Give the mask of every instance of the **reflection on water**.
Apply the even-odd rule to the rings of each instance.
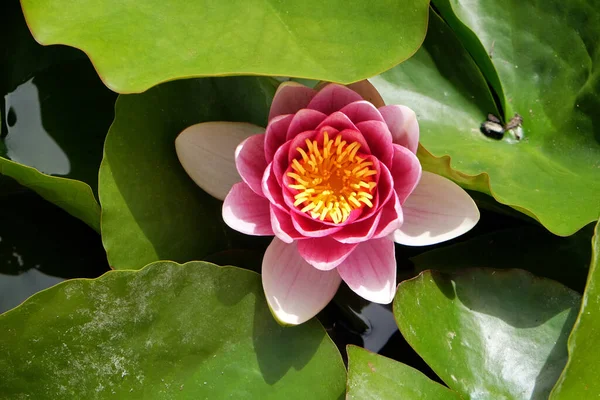
[[[365,321],[369,328],[361,334],[363,341],[363,347],[368,350],[378,353],[385,345],[398,329],[392,311],[380,304],[370,303],[361,310],[359,317]]]
[[[17,306],[29,297],[39,291],[52,286],[64,280],[63,278],[59,278],[47,275],[35,269],[31,269],[19,275],[10,275],[0,274],[0,313],[4,312]]]
[[[32,78],[19,86],[11,93],[5,96],[5,109],[3,114],[7,116],[8,134],[4,140],[7,156],[12,160],[35,168],[44,173],[52,175],[68,175],[71,169],[70,161],[67,155],[43,127],[41,110],[39,92]]]

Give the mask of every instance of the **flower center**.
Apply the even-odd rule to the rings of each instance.
[[[294,198],[294,206],[298,207],[302,206],[301,211],[309,214],[312,218],[336,223],[341,223],[347,220],[353,210],[362,208],[366,205],[372,208],[373,190],[377,184],[374,180],[377,172],[373,167],[373,162],[357,155],[361,146],[358,142],[346,143],[339,134],[334,140],[330,139],[325,131],[322,145],[306,138],[307,151],[299,147],[295,148],[302,156],[292,160],[291,171],[286,174],[295,181],[287,186],[298,191]]]

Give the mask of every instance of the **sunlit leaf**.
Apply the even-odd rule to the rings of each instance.
[[[337,349],[316,320],[292,329],[280,327],[272,317],[263,295],[259,276],[250,271],[198,262],[182,265],[162,261],[139,271],[113,271],[93,280],[71,280],[39,293],[17,308],[0,316],[0,398],[15,399],[21,398],[50,399],[66,398],[189,399],[261,398],[268,399],[338,399],[344,391],[345,369]]]
[[[551,400],[575,400],[589,398],[596,396],[600,393],[600,373],[596,367],[600,362],[600,357],[597,344],[600,340],[600,222],[596,227],[595,235],[593,239],[592,248],[593,253],[588,280],[578,317],[568,342],[569,358],[567,364],[550,397]]]
[[[220,1],[146,1],[142,4],[115,0],[91,0],[66,4],[59,0],[22,0],[29,27],[38,41],[45,44],[67,44],[84,50],[94,62],[99,74],[110,88],[121,93],[141,92],[161,82],[188,77],[241,74],[290,76],[348,83],[369,77],[387,69],[411,56],[421,44],[427,28],[428,0],[361,2],[307,0],[297,1],[252,0]]]
[[[388,399],[419,400],[425,399],[448,400],[460,400],[461,398],[458,394],[431,380],[418,371],[406,365],[368,351],[355,346],[348,346],[348,390],[346,399],[351,400],[384,400]]]
[[[416,111],[420,123],[422,147],[419,154],[426,169],[448,176],[468,188],[492,194],[496,200],[536,218],[553,233],[563,236],[572,234],[587,224],[596,220],[600,211],[600,115],[597,111],[600,106],[600,69],[594,67],[600,44],[600,9],[587,1],[567,2],[556,0],[542,2],[513,0],[508,2],[464,1],[452,2],[452,8],[477,34],[486,49],[472,48],[474,38],[455,33],[432,12],[430,28],[424,45],[413,58],[371,80],[388,103],[405,104]],[[480,70],[489,74],[492,62],[504,92],[498,95],[505,100],[504,114],[499,116],[507,123],[516,111],[523,116],[522,137],[519,141],[514,132],[505,133],[503,140],[496,140],[484,135],[479,129],[489,113],[499,115]],[[477,54],[481,58],[492,52],[491,62],[477,67],[470,54]]]
[[[400,330],[407,341],[449,387],[468,399],[509,399],[546,400],[567,360],[567,338],[575,320],[581,297],[570,289],[546,278],[538,278],[523,270],[470,269],[466,271],[447,273],[426,270],[417,277],[400,284],[394,303],[394,311]]]

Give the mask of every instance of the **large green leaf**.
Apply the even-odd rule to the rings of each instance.
[[[599,8],[590,6],[590,1],[567,2],[561,1],[511,0],[507,2],[471,1],[452,1],[453,7],[476,32],[488,51],[494,49],[492,61],[497,71],[506,99],[505,120],[517,112],[523,116],[523,140],[516,140],[512,134],[506,134],[503,140],[494,140],[483,135],[479,129],[487,114],[497,112],[480,71],[453,31],[432,12],[430,27],[423,47],[408,61],[373,79],[387,103],[405,104],[415,110],[420,120],[422,149],[420,155],[426,169],[448,176],[468,188],[490,193],[501,203],[509,205],[534,217],[556,235],[569,235],[596,219],[600,211],[600,129],[599,98],[600,86],[599,69],[593,67],[600,49]],[[460,37],[468,47],[473,43],[472,37]],[[489,63],[482,66],[482,71],[489,72]],[[482,50],[469,48],[470,52],[480,54]]]
[[[575,290],[582,292],[585,285],[591,254],[589,243],[592,235],[591,229],[583,229],[574,235],[566,238],[556,237],[541,227],[525,226],[517,228],[507,229],[476,237],[467,241],[448,246],[421,254],[411,259],[418,271],[429,269],[448,272],[475,267],[496,268],[500,269],[511,268],[525,269],[537,275],[553,279]]]
[[[551,400],[576,400],[600,396],[600,372],[597,367],[600,363],[600,356],[598,352],[598,344],[600,340],[600,221],[596,226],[595,235],[593,239],[593,253],[587,285],[582,301],[582,305],[578,317],[568,341],[569,358],[567,364],[550,397]]]
[[[417,277],[400,284],[394,303],[394,313],[401,332],[409,343],[448,386],[467,398],[474,399],[520,399],[535,400],[547,398],[567,360],[567,337],[576,317],[580,296],[575,292],[551,280],[536,277],[523,270],[472,269],[467,271],[448,273],[425,271]]]
[[[0,143],[0,173],[11,177],[67,211],[96,229],[100,228],[100,209],[94,194],[97,186],[97,178],[102,152],[103,141],[113,116],[113,107],[116,96],[102,85],[90,63],[74,49],[53,47],[45,48],[35,43],[25,25],[18,2],[10,1],[2,9],[0,28],[5,40],[1,46],[0,94],[4,97],[2,132]]]
[[[105,153],[100,170],[99,191],[102,208],[102,236],[111,266],[118,269],[138,269],[151,262],[167,259],[179,262],[201,259],[211,253],[226,249],[228,245],[228,230],[221,218],[221,203],[204,192],[189,178],[179,163],[174,146],[175,137],[188,126],[205,121],[245,121],[264,126],[276,84],[271,78],[211,78],[176,81],[163,84],[143,94],[119,96],[116,107],[116,117],[105,142]]]
[[[361,2],[307,0],[295,1],[268,0],[204,1],[146,1],[142,4],[112,0],[90,0],[70,3],[67,7],[61,0],[21,0],[29,26],[37,40],[44,44],[67,44],[84,50],[93,61],[108,87],[122,93],[141,92],[161,82],[188,77],[242,74],[291,76],[349,83],[377,74],[410,57],[421,45],[427,26],[428,0]]]
[[[440,400],[460,400],[461,398],[458,394],[431,380],[418,371],[406,365],[368,351],[356,346],[348,346],[348,385],[347,400],[381,400],[392,399],[415,400],[431,399]]]
[[[0,398],[75,399],[117,398],[138,399],[252,399],[337,399],[344,393],[345,371],[339,352],[315,319],[295,328],[283,328],[273,320],[263,295],[260,279],[256,273],[232,267],[220,267],[199,261],[182,265],[161,261],[139,271],[112,271],[95,280],[71,280],[39,293],[17,308],[0,316]]]

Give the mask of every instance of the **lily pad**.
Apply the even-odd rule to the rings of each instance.
[[[157,0],[145,1],[143,5],[115,0],[99,0],[72,3],[67,7],[59,0],[23,0],[22,5],[30,28],[37,40],[44,44],[65,44],[82,49],[89,55],[107,86],[120,93],[142,92],[159,83],[185,77],[236,75],[267,75],[290,76],[348,83],[375,75],[410,57],[421,44],[427,28],[428,0],[361,2],[306,0],[299,1],[245,0],[215,2],[206,0],[192,2],[180,0],[166,2]]]
[[[0,316],[0,366],[3,375],[0,384],[0,397],[47,399],[67,398],[188,399],[262,398],[269,399],[337,399],[344,393],[345,371],[339,352],[316,320],[292,329],[280,327],[272,317],[263,295],[259,275],[250,271],[198,262],[181,265],[161,261],[139,271],[113,271],[93,280],[70,280],[37,294],[17,308]]]
[[[139,95],[121,95],[117,101],[115,120],[106,139],[104,156],[100,170],[99,193],[102,206],[102,235],[110,265],[117,269],[138,269],[151,262],[165,259],[181,262],[203,259],[207,255],[227,249],[232,238],[230,229],[224,224],[221,214],[222,203],[201,190],[189,177],[181,166],[176,154],[174,140],[182,130],[196,123],[207,121],[243,121],[265,126],[269,108],[277,83],[270,78],[241,77],[237,78],[214,78],[183,80],[165,83]]]
[[[516,270],[471,269],[467,271],[448,273],[425,271],[417,277],[400,284],[394,303],[394,313],[401,332],[408,342],[447,385],[465,398],[476,399],[519,399],[536,400],[547,399],[567,360],[567,338],[575,320],[580,301],[580,295],[564,286],[545,278],[538,278],[526,271]]]
[[[462,398],[457,393],[431,380],[417,370],[406,365],[368,351],[356,346],[348,346],[348,385],[347,400],[381,400],[392,399],[415,400],[429,399],[444,400],[459,400]]]
[[[36,43],[27,29],[17,2],[9,1],[3,8],[0,24],[6,48],[2,53],[3,58],[0,79],[0,87],[4,100],[2,128],[2,137],[0,141],[0,173],[15,179],[99,231],[100,227],[100,210],[95,194],[104,138],[113,117],[113,107],[116,96],[104,87],[88,60],[82,57],[79,51],[63,47],[44,48]]]
[[[456,0],[452,7],[475,32],[489,52],[493,52],[492,61],[504,91],[497,96],[506,98],[503,118],[506,123],[515,111],[523,116],[520,141],[512,130],[500,141],[481,134],[480,126],[490,112],[499,115],[481,71],[489,73],[489,64],[477,66],[468,52],[481,54],[481,49],[471,49],[472,38],[461,36],[461,31],[453,32],[435,13],[431,14],[429,31],[423,46],[411,59],[371,80],[387,103],[404,104],[414,109],[420,121],[422,147],[419,154],[425,169],[447,176],[467,188],[489,193],[498,201],[534,217],[556,235],[568,236],[599,217],[600,207],[600,115],[596,111],[600,103],[600,87],[599,70],[593,67],[600,41],[599,9],[583,1],[566,3],[558,0],[542,2],[512,0],[507,3]]]
[[[597,344],[600,340],[600,223],[596,226],[596,230],[592,245],[593,255],[586,289],[582,301],[582,305],[578,317],[568,341],[569,358],[566,366],[551,395],[549,400],[559,400],[582,399],[597,395],[600,391],[600,372],[596,367],[600,362],[600,357],[597,350]]]

